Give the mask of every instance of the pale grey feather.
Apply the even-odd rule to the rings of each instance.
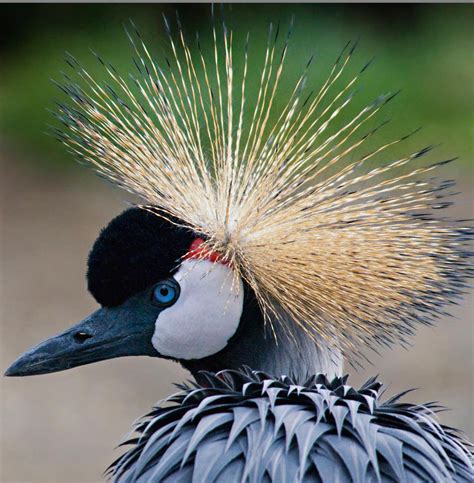
[[[434,404],[412,405],[400,402],[397,396],[383,403],[379,400],[381,384],[372,379],[357,391],[347,384],[347,377],[329,380],[323,375],[315,376],[298,386],[289,377],[273,378],[265,373],[245,370],[239,371],[223,371],[217,374],[202,373],[199,382],[181,386],[182,392],[166,400],[172,405],[157,407],[137,428],[140,437],[132,441],[133,446],[110,467],[110,477],[115,482],[224,482],[235,481],[252,482],[301,482],[311,481],[323,483],[348,482],[470,482],[474,479],[471,445],[452,429],[439,425],[433,416]]]

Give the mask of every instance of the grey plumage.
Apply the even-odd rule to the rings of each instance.
[[[113,482],[180,482],[224,482],[235,481],[258,482],[368,482],[372,481],[395,482],[429,481],[436,482],[466,482],[474,479],[471,446],[456,430],[440,425],[434,418],[435,404],[415,405],[399,402],[404,392],[384,402],[380,400],[381,384],[372,377],[358,391],[347,385],[347,376],[330,381],[320,373],[299,386],[289,377],[274,378],[264,373],[245,369],[241,371],[223,371],[216,374],[201,372],[198,382],[180,386],[181,392],[172,396],[152,411],[137,427],[138,437],[126,442],[133,446],[108,469]]]

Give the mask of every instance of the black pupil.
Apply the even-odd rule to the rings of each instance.
[[[169,292],[168,288],[164,287],[160,289],[160,294],[163,296],[167,296]]]

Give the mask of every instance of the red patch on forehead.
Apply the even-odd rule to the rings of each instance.
[[[190,246],[187,254],[183,258],[183,260],[196,259],[203,260],[207,260],[216,263],[220,263],[227,266],[229,263],[222,255],[209,249],[202,245],[205,243],[204,239],[197,237],[199,238],[194,239]]]

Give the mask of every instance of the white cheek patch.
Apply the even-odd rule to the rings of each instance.
[[[183,262],[179,270],[174,276],[181,289],[179,298],[175,304],[163,310],[157,318],[152,343],[156,350],[163,355],[185,360],[202,358],[217,353],[225,347],[228,341],[235,333],[239,324],[243,306],[243,285],[240,279],[236,282],[234,274],[230,268],[220,263],[214,263],[207,260],[195,260],[191,259]]]

